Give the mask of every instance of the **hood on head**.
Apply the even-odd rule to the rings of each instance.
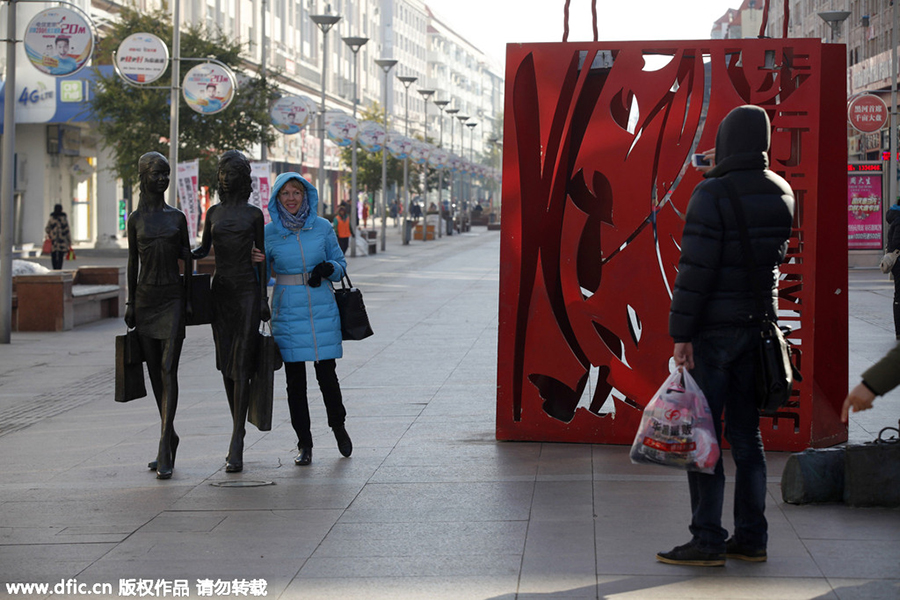
[[[290,180],[297,180],[303,185],[306,192],[306,197],[310,207],[310,215],[317,215],[318,195],[316,188],[308,181],[296,172],[285,172],[277,176],[273,184],[270,195],[269,203],[272,207],[269,212],[272,221],[281,225],[281,220],[277,210],[273,206],[278,200],[278,194],[283,186]]]
[[[733,170],[762,169],[768,168],[768,152],[770,144],[771,126],[768,116],[763,108],[752,105],[744,105],[733,109],[722,121],[718,129],[716,139],[716,166],[707,173],[706,177],[717,177]]]

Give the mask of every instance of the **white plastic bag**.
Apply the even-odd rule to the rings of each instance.
[[[896,250],[885,254],[881,260],[880,264],[880,268],[882,272],[886,274],[891,272],[897,260],[900,255],[900,250]]]
[[[629,455],[633,463],[649,463],[712,474],[719,459],[720,451],[716,438],[709,406],[703,393],[688,371],[679,368],[672,372],[645,408]]]

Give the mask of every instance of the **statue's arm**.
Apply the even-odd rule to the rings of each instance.
[[[209,208],[204,223],[204,227],[202,233],[200,246],[192,250],[192,257],[195,259],[201,259],[207,256],[210,250],[212,241],[211,228],[212,218],[216,211],[217,205]]]
[[[127,290],[127,295],[126,308],[124,318],[126,325],[130,328],[134,328],[136,321],[134,307],[134,301],[138,277],[139,261],[136,226],[133,212],[126,222],[126,226],[128,245],[128,258],[126,268]]]
[[[271,317],[267,294],[268,285],[267,268],[267,259],[261,262],[255,263],[258,281],[261,289],[260,299],[260,316],[263,321],[269,321]],[[254,221],[255,247],[265,256],[265,245],[264,220],[261,210]]]
[[[190,242],[186,217],[182,212],[178,217],[180,221],[179,225],[180,235],[181,254],[184,264],[184,287],[186,303],[186,315],[190,318],[192,315],[191,290],[193,267],[193,258],[191,253]]]

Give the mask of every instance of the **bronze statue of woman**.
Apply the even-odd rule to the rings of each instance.
[[[161,433],[157,459],[149,463],[149,467],[156,470],[158,479],[169,479],[172,475],[179,438],[173,429],[178,397],[177,371],[185,334],[185,318],[191,310],[188,292],[191,280],[190,245],[186,217],[181,211],[166,204],[165,193],[169,184],[170,167],[166,158],[158,152],[149,152],[139,158],[140,196],[138,207],[127,219],[128,255],[127,269],[128,297],[124,320],[129,328],[136,328],[161,419]],[[183,281],[178,260],[183,260],[185,265]]]
[[[243,453],[245,429],[250,397],[250,379],[256,369],[260,320],[268,321],[270,317],[267,295],[267,282],[264,263],[252,264],[250,251],[255,247],[264,252],[264,216],[260,209],[248,203],[252,185],[250,162],[239,151],[227,151],[219,160],[217,174],[219,203],[210,207],[206,215],[201,245],[193,251],[193,258],[207,257],[212,246],[215,257],[215,271],[212,283],[213,313],[212,326],[216,350],[217,367],[222,373],[227,398],[233,421],[233,430],[226,462],[226,472],[240,472],[243,468]]]

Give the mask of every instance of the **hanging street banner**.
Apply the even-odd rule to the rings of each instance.
[[[209,115],[218,113],[227,108],[233,99],[236,86],[234,74],[231,70],[223,65],[211,63],[202,63],[189,70],[183,81],[183,95],[190,108],[199,113]]]
[[[425,142],[414,140],[409,155],[412,161],[416,164],[420,165],[425,164],[428,160],[433,148],[431,145]]]
[[[70,75],[82,69],[87,63],[92,53],[94,44],[92,28],[84,17],[76,11],[66,8],[52,8],[40,12],[31,19],[26,28],[24,36],[24,45],[27,57],[35,68],[45,74],[58,77]]]
[[[298,133],[307,124],[310,119],[312,112],[306,99],[298,96],[291,95],[282,97],[274,102],[270,110],[270,118],[274,127],[283,134],[290,135]]]
[[[446,149],[436,148],[428,155],[428,162],[433,168],[440,169],[445,169],[448,165],[450,154]]]
[[[270,162],[251,162],[251,184],[252,190],[248,203],[261,209],[264,215],[264,223],[269,223],[271,219],[268,209],[268,205],[270,192]]]
[[[412,148],[413,140],[400,134],[392,132],[387,137],[386,144],[385,144],[390,154],[395,158],[401,160],[408,158]]]
[[[185,215],[187,221],[190,240],[193,245],[197,236],[199,221],[198,185],[199,177],[199,159],[177,164],[177,189],[180,208]]]
[[[358,141],[361,148],[368,152],[378,152],[382,149],[385,137],[385,133],[381,124],[373,121],[364,121],[359,124]]]
[[[156,35],[149,33],[136,33],[127,37],[120,45],[115,56],[115,64],[121,74],[127,79],[136,83],[143,84],[152,83],[161,77],[168,68],[169,58],[168,49],[163,41]]]
[[[359,126],[357,120],[351,116],[341,111],[327,111],[325,114],[325,129],[327,138],[338,146],[343,147],[350,146],[358,137]]]

